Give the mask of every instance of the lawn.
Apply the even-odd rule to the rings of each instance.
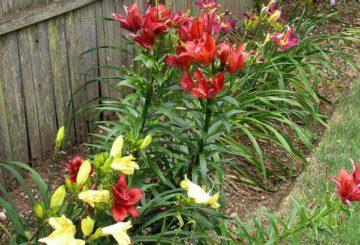
[[[301,200],[311,206],[323,205],[325,193],[328,191],[332,192],[335,186],[329,179],[330,176],[337,175],[340,168],[344,168],[348,171],[351,171],[350,158],[360,163],[360,126],[359,122],[360,118],[360,80],[354,80],[349,93],[344,94],[329,124],[329,128],[325,134],[318,147],[311,158],[311,165],[299,178],[297,184],[285,203],[294,198]],[[340,217],[340,221],[334,231],[333,236],[328,237],[325,244],[358,244],[358,237],[360,233],[360,227],[353,224],[359,224],[360,220],[360,216],[358,209],[360,208],[359,203],[353,203],[353,205],[350,217]],[[308,239],[315,239],[313,237]]]

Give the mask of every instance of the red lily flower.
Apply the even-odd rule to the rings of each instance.
[[[181,85],[186,91],[191,92],[194,87],[194,83],[189,73],[190,72],[185,72],[181,80]]]
[[[176,49],[176,54],[179,56],[169,55],[165,58],[165,61],[172,66],[178,68],[182,68],[188,70],[192,63],[193,59],[192,57],[188,55],[184,55],[180,56],[179,55],[185,52],[186,52],[185,48],[178,45]]]
[[[188,72],[184,73],[183,77],[181,81],[181,86],[187,91],[191,92],[194,97],[211,99],[215,97],[219,93],[223,90],[224,86],[224,72],[219,73],[216,77],[211,79],[209,83],[206,78],[202,72],[198,69],[196,69],[194,73],[194,77],[197,82],[196,86]]]
[[[221,43],[217,46],[219,49],[216,54],[219,58],[221,62],[222,65],[225,66],[227,64],[229,56],[231,52],[231,46],[229,41],[228,41]]]
[[[135,3],[130,6],[131,7],[124,6],[125,11],[126,15],[126,20],[123,16],[116,13],[113,13],[112,15],[115,20],[119,22],[121,27],[131,32],[135,33],[140,29],[142,20],[140,12],[136,3]]]
[[[114,199],[114,203],[112,208],[112,212],[114,219],[118,222],[120,222],[124,220],[128,213],[130,213],[134,218],[138,218],[139,216],[138,212],[135,206],[136,203],[140,200],[142,196],[142,192],[141,190],[137,188],[129,189],[127,188],[127,184],[125,176],[121,175],[122,176],[119,176],[117,184],[112,187],[112,191]]]
[[[179,38],[184,42],[191,41],[202,38],[204,34],[205,30],[205,25],[203,21],[201,20],[195,20],[191,21],[188,21],[186,22],[182,25],[178,27]]]
[[[131,35],[134,39],[135,43],[147,49],[149,49],[154,45],[156,41],[156,37],[155,33],[154,33],[150,30],[146,29],[142,29],[140,35]]]
[[[339,177],[338,178],[334,176],[331,179],[336,183],[337,187],[337,193],[343,202],[345,204],[349,204],[349,205],[354,201],[360,201],[360,188],[354,181],[353,175],[348,173],[345,169],[341,169],[339,173]]]
[[[76,156],[70,161],[66,161],[65,164],[70,173],[71,174],[67,177],[70,179],[71,183],[76,183],[76,178],[79,171],[80,167],[84,161],[80,156]],[[90,175],[92,174],[94,170],[94,166],[92,164]]]
[[[289,27],[288,26],[286,32],[282,33],[275,34],[271,36],[271,39],[279,45],[279,51],[283,51],[288,49],[299,44],[299,41],[295,36],[294,30]]]
[[[218,16],[216,14],[216,9],[213,10],[207,13],[202,14],[200,18],[203,22],[205,26],[205,31],[210,34],[217,33],[219,32],[220,28],[219,23],[220,25],[220,20]]]
[[[216,53],[216,47],[214,38],[209,34],[205,32],[202,37],[203,38],[196,39],[193,41],[186,41],[185,46],[186,52],[185,52],[179,55],[181,56],[190,56],[199,63],[205,65],[210,65],[213,60]]]
[[[162,22],[164,23],[170,21],[172,16],[170,7],[168,10],[164,4],[159,3],[157,7],[149,7],[147,11],[146,15],[150,17],[153,22]]]
[[[181,11],[177,11],[179,12],[174,13],[171,18],[171,27],[175,26],[178,27],[179,27],[191,21],[191,18],[185,15],[185,13]]]
[[[242,44],[234,51],[232,48],[230,51],[229,59],[228,64],[228,71],[231,73],[233,73],[237,71],[237,70],[241,70],[245,65],[245,63],[247,59],[253,52],[254,51],[246,52],[245,51],[245,46],[246,45]]]
[[[360,185],[360,171],[359,167],[355,161],[353,160],[351,160],[352,165],[353,169],[353,173],[352,173],[354,181],[356,185]]]

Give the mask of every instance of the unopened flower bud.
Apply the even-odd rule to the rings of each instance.
[[[24,235],[28,241],[32,241],[30,240],[32,239],[34,234],[30,231],[29,232],[28,230],[24,232]]]
[[[43,219],[45,212],[44,204],[43,203],[39,203],[35,205],[34,208],[34,212],[37,218],[39,219]]]
[[[65,180],[65,184],[66,188],[70,191],[72,191],[73,187],[72,189],[72,184],[70,179],[68,178],[70,177],[66,177]]]
[[[305,0],[305,6],[308,8],[312,7],[314,3],[314,1],[312,0]]]
[[[267,22],[269,23],[267,24],[273,25],[279,20],[281,15],[281,11],[279,10],[277,10],[273,12],[270,16]]]
[[[96,155],[95,154],[94,161],[94,166],[96,169],[103,165],[103,164],[109,156],[108,153],[104,152]]]
[[[150,134],[146,136],[142,142],[139,147],[140,150],[147,148],[151,143],[152,141],[152,135]]]
[[[98,239],[100,237],[102,233],[102,228],[98,228],[93,235],[90,236],[89,239],[91,241]]]
[[[64,126],[60,128],[58,129],[60,130],[58,130],[55,142],[55,148],[58,152],[60,150],[65,136],[65,130]]]
[[[81,221],[81,227],[83,234],[85,237],[89,236],[92,232],[94,228],[94,220],[90,218],[92,217],[87,216],[86,218]]]
[[[113,157],[111,157],[107,158],[107,159],[101,168],[100,168],[103,173],[108,173],[112,172],[111,165],[114,159]]]
[[[66,190],[64,185],[61,185],[61,186],[57,188],[51,197],[50,208],[55,208],[61,206],[65,198],[66,194]]]
[[[81,164],[79,171],[76,178],[76,184],[78,184],[80,186],[86,183],[87,179],[88,179],[91,172],[91,163],[88,159]]]
[[[122,153],[122,150],[124,142],[122,135],[121,135],[117,137],[114,142],[111,149],[110,154],[111,157],[121,157]]]

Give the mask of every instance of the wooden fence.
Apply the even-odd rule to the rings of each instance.
[[[57,128],[63,125],[68,114],[67,102],[73,98],[74,105],[68,109],[73,110],[85,102],[100,95],[105,96],[113,92],[108,88],[98,84],[93,84],[72,98],[72,95],[77,89],[84,85],[86,78],[83,74],[89,71],[87,75],[113,75],[111,71],[98,69],[99,66],[110,65],[129,64],[130,60],[127,55],[122,55],[109,49],[102,49],[80,56],[81,53],[89,49],[107,44],[122,45],[121,34],[127,34],[114,22],[94,21],[97,16],[109,16],[114,12],[124,13],[123,5],[131,4],[130,0],[24,0],[0,0],[0,51],[1,55],[0,64],[0,160],[4,161],[14,159],[33,163],[40,162],[46,158],[48,153],[52,148]],[[249,0],[222,0],[223,9],[230,9],[234,15],[242,16],[245,8],[249,6]],[[83,115],[76,119],[71,134],[76,142],[80,142],[88,127]],[[172,0],[174,10],[184,10],[187,0]],[[144,10],[146,6],[146,0],[138,0],[140,7]]]

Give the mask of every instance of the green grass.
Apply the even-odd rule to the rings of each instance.
[[[344,168],[351,172],[350,158],[360,163],[360,80],[354,80],[349,93],[345,93],[332,118],[329,123],[329,127],[311,159],[311,165],[299,178],[297,183],[288,200],[295,198],[301,200],[309,206],[324,205],[324,199],[328,184],[329,191],[333,191],[335,186],[328,179],[329,176],[337,175],[340,168]],[[309,234],[309,239],[312,240],[311,244],[360,244],[359,238],[360,230],[360,203],[354,203],[350,217],[337,217],[338,223],[333,235],[324,239],[324,236],[316,242],[314,236]],[[286,204],[283,206],[287,207],[290,205]]]

